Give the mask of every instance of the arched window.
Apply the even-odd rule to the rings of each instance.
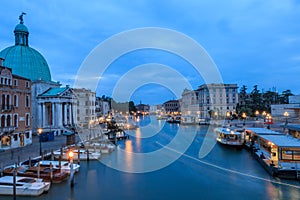
[[[2,105],[2,109],[5,109],[5,94],[2,94],[2,102],[1,100]]]
[[[11,126],[11,116],[9,115],[8,114],[7,119],[6,121],[8,122],[6,123],[8,128],[9,127]]]
[[[17,127],[18,127],[18,115],[16,113],[14,116],[14,126]]]
[[[10,95],[7,95],[6,100],[6,109],[9,109],[10,101]]]
[[[28,114],[26,114],[26,126],[30,126],[30,115]]]
[[[5,115],[2,115],[1,120],[1,127],[5,127]]]
[[[28,94],[26,97],[26,102],[25,103],[26,107],[30,107],[29,98]]]
[[[18,96],[16,95],[14,95],[14,107],[18,107]]]

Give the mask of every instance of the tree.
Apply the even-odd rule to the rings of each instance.
[[[290,89],[286,89],[288,90],[283,91],[279,98],[280,103],[283,104],[288,104],[289,102],[289,96],[294,96],[294,93],[293,95]]]

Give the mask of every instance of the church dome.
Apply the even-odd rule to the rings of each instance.
[[[28,28],[23,24],[19,24],[17,25],[16,26],[14,32],[21,31],[29,33]]]
[[[49,67],[44,57],[36,50],[28,46],[28,38],[29,32],[27,28],[23,23],[23,13],[20,18],[20,24],[16,25],[14,30],[15,38],[15,45],[6,48],[0,52],[0,57],[4,59],[3,66],[7,67],[12,68],[14,74],[27,78],[31,79],[33,81],[38,80],[51,81],[51,76],[50,72]]]

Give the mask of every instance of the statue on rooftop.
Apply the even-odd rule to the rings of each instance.
[[[24,22],[23,19],[23,15],[26,15],[25,11],[24,13],[23,11],[19,17],[20,23],[21,24],[25,23]]]

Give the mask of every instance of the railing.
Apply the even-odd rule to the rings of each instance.
[[[13,132],[14,131],[16,127],[12,126],[7,126],[9,127],[0,127],[0,132]]]
[[[1,111],[3,112],[7,111],[5,112],[10,111],[11,111],[15,108],[14,107],[13,105],[2,105],[1,107]]]

